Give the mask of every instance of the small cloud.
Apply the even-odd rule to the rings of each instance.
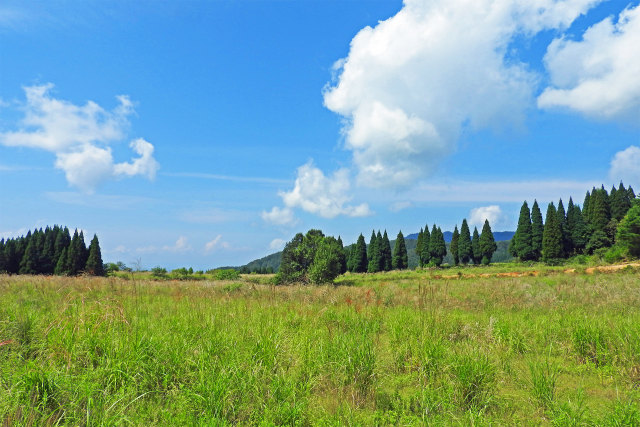
[[[484,223],[487,219],[491,225],[494,226],[501,223],[503,219],[503,214],[500,207],[497,205],[492,205],[490,206],[480,207],[472,209],[469,214],[469,225],[481,227]]]
[[[117,245],[112,251],[112,252],[117,253],[126,253],[130,251],[123,245]]]
[[[266,221],[283,225],[293,222],[293,208],[299,208],[307,212],[318,215],[324,218],[334,218],[340,215],[355,217],[361,217],[373,215],[367,204],[353,205],[348,204],[352,198],[349,194],[351,184],[348,169],[341,169],[335,172],[331,176],[327,176],[319,169],[313,166],[313,162],[309,162],[298,168],[294,187],[291,191],[278,193],[284,202],[285,208],[274,207],[270,212],[263,212],[262,217]]]
[[[413,207],[413,203],[409,201],[399,201],[394,203],[388,208],[392,212],[398,212],[408,208]]]
[[[611,180],[615,182],[621,180],[629,184],[635,184],[640,182],[640,148],[636,146],[631,146],[615,154],[615,155],[611,162],[611,165],[609,173]]]
[[[222,248],[227,249],[231,246],[226,242],[222,241],[222,235],[217,235],[215,238],[205,244],[205,252],[209,252],[215,249]]]
[[[162,250],[166,251],[175,252],[186,252],[192,249],[190,245],[188,243],[188,239],[184,236],[180,236],[177,240],[173,246],[163,246]]]
[[[278,250],[278,251],[284,248],[284,247],[287,242],[286,240],[278,238],[274,239],[270,242],[269,247],[272,250]]]
[[[292,209],[286,208],[274,207],[269,211],[263,211],[261,214],[262,219],[266,222],[276,225],[287,226],[291,226],[295,225],[298,221],[295,217]]]

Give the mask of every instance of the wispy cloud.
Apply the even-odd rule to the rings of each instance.
[[[227,249],[230,247],[229,243],[222,240],[222,235],[219,234],[214,238],[205,244],[205,252],[210,252],[216,249]]]
[[[235,176],[204,173],[182,172],[164,172],[160,175],[172,177],[192,178],[227,181],[238,182],[258,183],[265,184],[291,184],[290,180],[281,179],[265,177],[255,177]]]
[[[250,213],[238,210],[234,210],[215,208],[209,209],[196,209],[182,212],[179,215],[180,220],[190,223],[203,224],[217,224],[221,223],[245,221],[256,214],[250,214]]]
[[[140,175],[153,180],[159,165],[153,156],[154,146],[140,137],[129,145],[137,156],[130,162],[115,163],[109,144],[124,139],[126,129],[129,125],[128,118],[134,112],[133,104],[129,98],[123,95],[117,96],[118,105],[110,112],[90,100],[85,105],[79,106],[65,100],[55,98],[51,95],[53,84],[40,85],[24,87],[26,102],[23,107],[25,114],[23,118],[18,124],[19,130],[0,133],[0,144],[11,147],[24,147],[45,150],[56,154],[55,167],[63,171],[69,184],[87,193],[92,193],[104,180]]]
[[[120,195],[87,194],[76,192],[45,192],[44,196],[49,200],[60,203],[104,209],[123,210],[127,210],[134,209],[143,205],[147,206],[159,201],[155,199],[147,197]]]

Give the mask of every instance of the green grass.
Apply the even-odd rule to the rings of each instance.
[[[154,281],[138,278],[0,277],[0,423],[4,425],[421,425],[640,425],[640,276],[636,269],[590,275],[562,273],[564,267],[495,266],[478,268],[414,271],[340,277],[340,286],[271,286],[266,279],[245,276],[241,281]],[[537,271],[539,276],[495,277],[513,271]]]

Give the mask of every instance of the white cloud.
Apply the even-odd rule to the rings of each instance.
[[[269,211],[263,211],[261,214],[262,219],[266,222],[276,225],[287,226],[291,226],[295,225],[298,221],[295,217],[292,209],[286,208],[274,207]]]
[[[405,186],[432,172],[442,157],[452,152],[463,127],[468,124],[474,128],[501,126],[506,123],[518,124],[531,101],[539,76],[530,71],[527,65],[507,57],[509,44],[518,33],[531,36],[544,29],[564,28],[600,0],[576,0],[566,1],[548,0],[514,1],[480,0],[405,0],[402,10],[374,28],[365,27],[352,39],[348,56],[334,65],[337,78],[324,92],[325,107],[345,117],[345,147],[352,152],[360,184],[376,188]]]
[[[225,249],[229,248],[230,245],[226,242],[222,241],[222,235],[217,235],[215,238],[205,244],[205,252],[209,252],[215,249],[221,248],[225,248]]]
[[[173,246],[164,245],[162,249],[165,251],[176,252],[186,252],[191,250],[193,248],[188,244],[188,239],[184,236],[180,236],[177,240]]]
[[[552,86],[545,89],[538,99],[538,106],[542,108],[563,107],[575,110],[586,115],[608,119],[629,119],[637,123],[640,117],[640,4],[634,8],[628,8],[621,12],[616,23],[609,17],[589,28],[584,34],[582,40],[574,41],[563,38],[556,39],[549,45],[545,58],[545,64],[550,73]]]
[[[325,218],[333,218],[340,215],[344,215],[352,217],[359,217],[371,215],[372,213],[367,204],[361,204],[356,206],[348,204],[352,198],[349,194],[351,186],[348,170],[344,169],[337,170],[332,176],[328,177],[319,169],[313,166],[312,161],[298,168],[294,187],[291,191],[278,193],[286,206],[282,209],[274,207],[271,212],[262,212],[263,219],[273,222],[279,217],[288,218],[292,213],[292,208],[299,208],[307,212],[315,214]]]
[[[611,162],[611,167],[609,173],[610,178],[614,182],[621,180],[628,184],[640,186],[640,178],[640,148],[636,146],[631,146],[615,154],[615,155]]]
[[[19,123],[19,130],[0,133],[0,143],[6,146],[35,148],[53,152],[56,156],[55,167],[64,171],[68,183],[90,194],[97,186],[105,180],[118,177],[140,175],[153,179],[159,166],[153,156],[154,146],[143,139],[136,139],[130,145],[134,152],[140,156],[129,163],[125,162],[115,164],[109,144],[122,140],[129,123],[127,117],[133,113],[133,104],[127,96],[118,96],[118,106],[109,112],[94,102],[89,101],[82,107],[67,101],[54,98],[50,94],[53,84],[24,87],[27,103],[23,106],[24,116]]]
[[[269,247],[272,250],[282,250],[287,242],[286,240],[278,238],[277,238],[275,239],[274,239],[270,242]]]
[[[502,222],[503,218],[503,214],[500,207],[497,205],[492,205],[490,206],[480,207],[472,209],[469,214],[469,224],[475,226],[482,227],[487,219],[492,226],[498,225]]]

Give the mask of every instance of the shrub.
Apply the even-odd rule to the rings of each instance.
[[[237,270],[233,269],[217,269],[219,270],[214,270],[213,274],[215,279],[218,280],[236,280],[240,279],[240,274]]]
[[[151,269],[151,275],[152,277],[161,278],[166,278],[167,276],[167,270],[164,268],[157,266]]]

